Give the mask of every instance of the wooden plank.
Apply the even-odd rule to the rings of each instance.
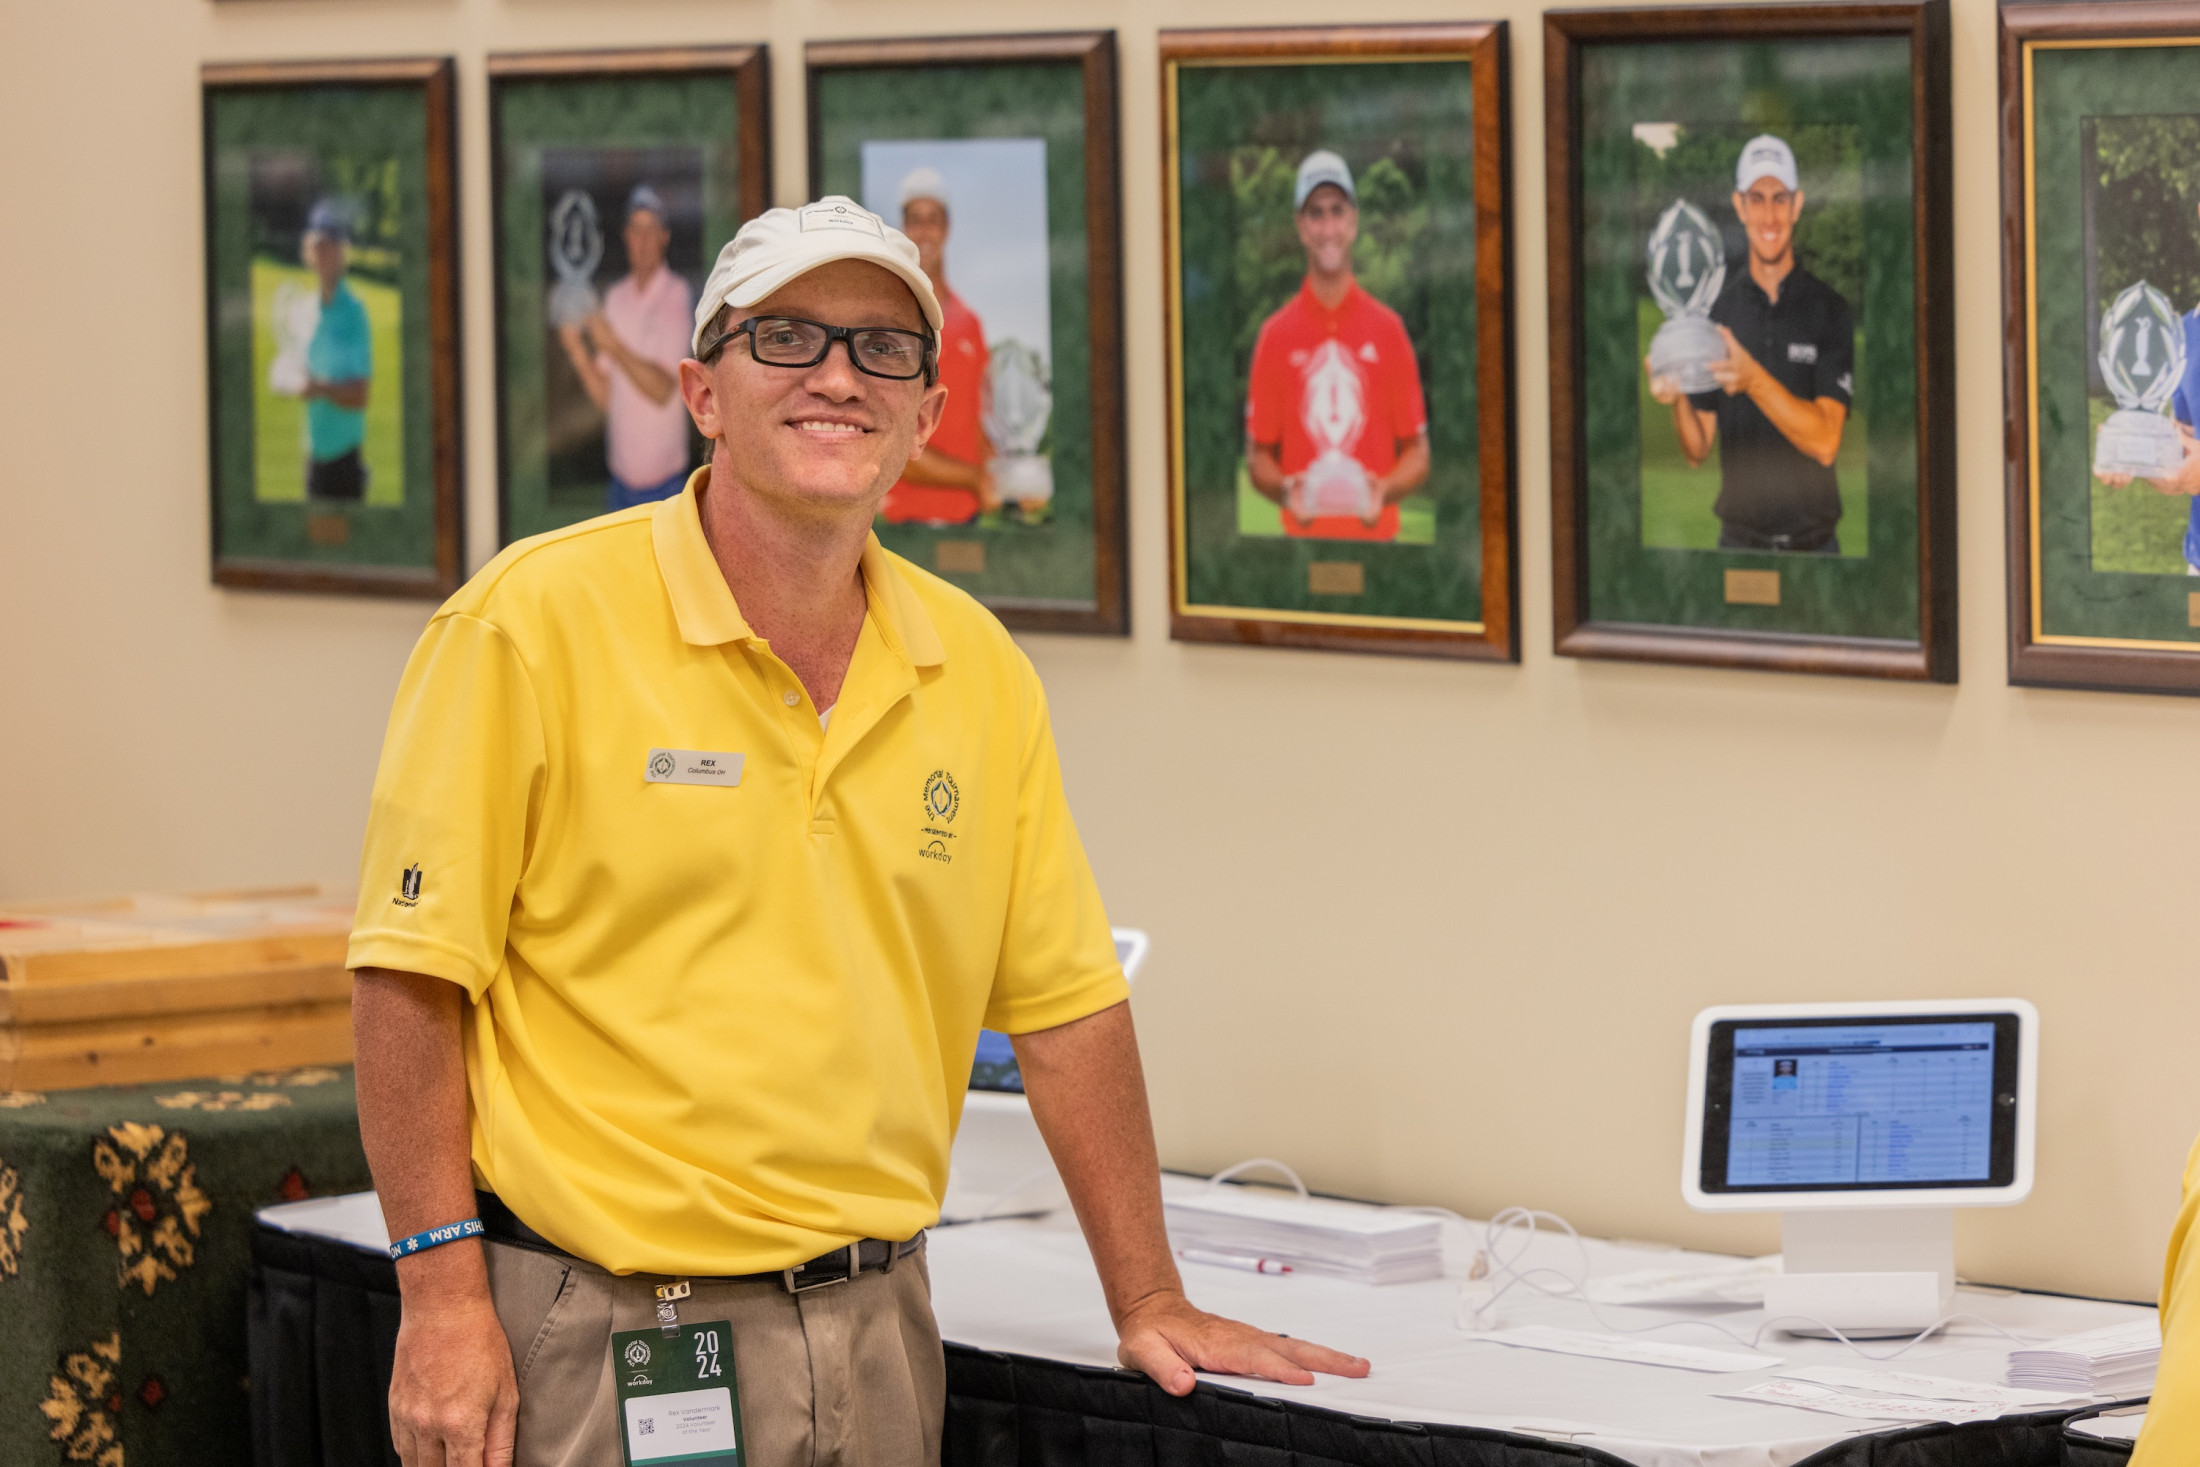
[[[168,941],[146,946],[104,946],[55,951],[25,950],[35,929],[21,929],[26,939],[20,947],[10,942],[19,932],[0,928],[0,971],[10,983],[27,985],[100,982],[150,978],[209,976],[317,966],[341,966],[348,950],[349,932],[292,932],[186,943]]]
[[[187,1079],[315,1064],[349,1063],[353,1055],[349,1002],[341,1001],[274,1006],[149,1021],[102,1021],[0,1031],[0,1090],[42,1090]]]
[[[0,982],[0,1028],[197,1013],[303,1002],[349,1001],[351,974],[340,965],[321,965],[246,974],[181,975],[91,983],[28,985]]]

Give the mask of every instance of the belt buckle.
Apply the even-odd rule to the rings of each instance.
[[[860,1242],[847,1245],[848,1269],[842,1276],[821,1278],[810,1282],[801,1282],[796,1279],[798,1268],[782,1269],[783,1288],[791,1295],[804,1293],[834,1285],[847,1283],[860,1273]],[[810,1265],[806,1264],[799,1267],[806,1268]]]

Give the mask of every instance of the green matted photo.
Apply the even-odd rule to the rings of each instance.
[[[2200,181],[2200,4],[2032,5],[2001,10],[2005,236],[2006,404],[2008,419],[2008,587],[2011,681],[2024,684],[2200,694]]]
[[[807,48],[810,196],[850,196],[912,238],[946,312],[937,359],[948,396],[941,425],[882,503],[875,529],[883,545],[971,592],[1012,628],[1118,634],[1128,632],[1115,36],[1099,32],[811,43]]]
[[[503,544],[676,493],[708,456],[678,391],[677,365],[689,354],[695,301],[719,250],[744,221],[768,207],[770,184],[768,58],[762,45],[492,55],[488,59],[495,274],[499,523]]]
[[[452,61],[437,59],[212,65],[202,68],[212,579],[232,587],[443,597],[463,576]]]
[[[1510,302],[1507,31],[1500,23],[1162,32],[1173,638],[1517,661]]]
[[[1560,654],[1943,681],[1956,679],[1947,25],[1945,0],[1890,4],[1690,7],[1546,13],[1555,640]]]

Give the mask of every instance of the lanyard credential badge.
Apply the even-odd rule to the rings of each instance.
[[[612,1336],[613,1365],[620,1409],[626,1467],[665,1463],[691,1464],[695,1467],[746,1467],[728,1321],[724,1320],[617,1333]]]

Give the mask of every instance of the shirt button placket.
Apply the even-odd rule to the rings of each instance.
[[[783,702],[790,707],[798,706],[801,700],[801,693],[790,689],[783,693]]]

